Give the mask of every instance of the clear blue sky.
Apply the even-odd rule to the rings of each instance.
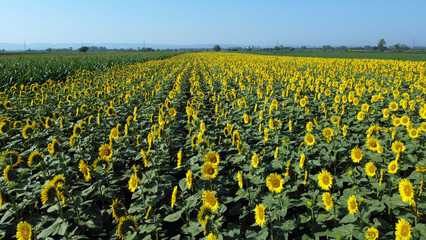
[[[120,1],[82,0],[0,0],[0,42],[19,43],[85,43],[140,43],[144,41],[148,44],[245,44],[263,46],[273,46],[277,43],[284,45],[297,45],[320,46],[328,44],[334,46],[353,46],[376,45],[381,37],[389,44],[402,43],[411,47],[415,38],[415,46],[426,46],[426,0],[413,1],[379,0],[299,0],[284,1],[272,0],[257,1],[251,0],[150,0],[124,0]]]

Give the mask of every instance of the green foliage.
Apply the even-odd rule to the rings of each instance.
[[[91,71],[95,70],[99,70],[116,65],[131,64],[157,59],[164,59],[179,54],[178,52],[157,52],[141,53],[109,52],[107,53],[88,53],[83,55],[76,53],[30,53],[26,54],[22,53],[0,55],[0,89],[4,89],[15,84],[23,84],[42,83],[50,79],[55,81],[64,80],[78,71],[87,70]]]

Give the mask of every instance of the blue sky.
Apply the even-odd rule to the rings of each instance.
[[[277,43],[288,46],[295,45],[319,46],[326,45],[338,46],[342,45],[351,46],[377,45],[380,38],[384,38],[388,45],[403,43],[411,47],[415,38],[415,46],[426,46],[426,1],[366,0],[349,1],[343,0],[299,0],[286,1],[270,0],[259,1],[249,0],[213,0],[154,0],[150,1],[138,0],[107,1],[97,0],[0,0],[0,42],[19,43],[25,42],[32,43],[124,43],[169,44],[238,44],[264,46],[273,46]]]

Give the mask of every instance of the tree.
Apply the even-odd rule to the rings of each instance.
[[[85,46],[83,46],[79,48],[79,52],[81,52],[86,53],[89,49],[89,47]]]
[[[386,41],[384,39],[380,39],[378,44],[377,46],[379,51],[382,52],[386,49]]]
[[[394,44],[394,50],[398,52],[400,51],[400,44],[398,43],[396,44]]]
[[[212,48],[214,49],[212,50],[217,52],[221,50],[221,47],[218,45],[216,45]]]

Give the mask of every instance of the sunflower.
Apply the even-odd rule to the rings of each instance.
[[[396,174],[396,173],[398,169],[398,164],[397,160],[394,160],[390,162],[388,166],[388,172],[391,174]]]
[[[410,200],[414,199],[414,192],[413,187],[409,179],[404,179],[400,181],[399,186],[399,191],[402,201],[405,202],[409,203],[410,201]]]
[[[401,124],[404,126],[408,126],[410,122],[410,118],[406,115],[402,116],[400,120],[401,120]]]
[[[186,174],[186,183],[189,190],[191,189],[192,185],[192,171],[190,170],[188,170]]]
[[[53,139],[51,143],[48,143],[48,152],[52,155],[56,153],[58,150],[59,152],[59,143],[56,138],[54,139]]]
[[[217,165],[213,164],[210,162],[205,162],[202,167],[201,169],[202,175],[204,178],[213,179],[218,175]]]
[[[177,198],[177,194],[178,186],[175,186],[172,193],[171,202],[171,208],[173,208],[176,202]]]
[[[392,144],[392,149],[396,154],[404,152],[406,149],[405,145],[403,145],[405,144],[399,141],[394,141]]]
[[[120,218],[118,227],[117,228],[117,234],[120,239],[124,239],[129,232],[133,231],[138,232],[138,224],[136,220],[133,216],[127,215],[129,216],[122,217]]]
[[[29,125],[27,124],[22,130],[22,135],[24,139],[28,139],[29,137],[28,135],[35,129],[31,126],[33,125]]]
[[[379,234],[378,230],[374,227],[370,227],[370,229],[369,227],[365,235],[365,236],[367,240],[376,240],[378,238]]]
[[[268,141],[269,133],[269,128],[265,128],[264,131],[264,139],[266,143]]]
[[[205,123],[203,122],[200,123],[200,128],[201,132],[203,132],[204,133],[206,129]]]
[[[388,110],[395,111],[398,109],[398,103],[394,101],[390,102],[388,108],[390,109]]]
[[[303,168],[306,158],[306,157],[305,153],[302,153],[300,157],[300,161],[299,166],[301,168]]]
[[[304,138],[305,143],[309,146],[313,146],[315,143],[315,136],[312,134],[306,134]]]
[[[329,211],[333,206],[333,201],[332,197],[329,192],[324,192],[322,196],[323,202],[324,205],[326,210]]]
[[[332,184],[333,177],[332,176],[327,170],[322,170],[322,172],[318,174],[318,183],[320,187],[324,190],[328,191],[331,188]]]
[[[237,174],[238,184],[239,188],[242,189],[243,187],[243,177],[240,171],[239,170]]]
[[[252,157],[252,166],[255,168],[257,168],[259,163],[259,155],[261,154],[255,153],[254,153]]]
[[[117,220],[115,221],[119,221],[121,217],[124,217],[128,215],[127,211],[125,207],[121,202],[121,201],[120,199],[119,201],[117,197],[110,206],[110,207],[112,211],[113,217]]]
[[[411,238],[412,237],[411,232],[411,226],[409,222],[402,218],[403,219],[399,219],[397,224],[396,225],[396,230],[395,234],[397,239],[402,240],[407,240]]]
[[[355,214],[358,210],[358,205],[357,200],[355,196],[356,195],[353,195],[348,199],[347,204],[348,210],[350,214]]]
[[[212,151],[208,152],[205,156],[205,161],[208,162],[212,163],[212,164],[217,166],[220,162],[220,158],[218,153],[215,151]]]
[[[54,183],[55,187],[59,188],[63,186],[65,183],[65,178],[63,174],[58,174],[60,175],[55,175],[52,181],[51,181],[53,185]]]
[[[22,158],[18,151],[14,150],[8,150],[4,152],[0,155],[0,161],[6,161],[6,162],[14,167],[18,166],[21,161],[21,157]]]
[[[132,174],[128,182],[128,189],[133,193],[137,189],[139,180],[137,174]]]
[[[377,168],[375,167],[374,163],[370,161],[371,162],[368,162],[365,166],[365,171],[368,176],[373,177],[375,176]]]
[[[408,131],[409,135],[409,137],[414,139],[419,137],[419,131],[415,128],[413,128]]]
[[[78,138],[78,135],[74,134],[72,135],[71,136],[69,140],[70,149],[71,148],[73,148],[75,139]]]
[[[351,159],[352,159],[354,163],[358,163],[362,160],[363,154],[362,150],[360,148],[356,147],[352,149],[351,154]]]
[[[1,191],[0,192],[0,208],[2,206],[3,202],[3,197]]]
[[[357,118],[358,121],[362,121],[365,117],[365,113],[363,111],[359,111],[356,118]]]
[[[218,239],[213,233],[209,233],[209,235],[207,235],[206,239],[209,240],[218,240]]]
[[[200,211],[198,212],[197,217],[198,222],[202,225],[205,225],[207,222],[206,218],[207,218],[211,215],[213,211],[211,210],[210,206],[204,205],[200,207]]]
[[[99,146],[99,155],[108,159],[110,159],[111,158],[113,154],[113,150],[111,145],[109,144],[102,144],[100,148]]]
[[[8,131],[8,127],[6,122],[0,121],[0,134],[6,133]]]
[[[13,179],[14,175],[14,172],[12,168],[11,169],[11,165],[7,165],[3,171],[3,176],[5,180],[6,183],[11,183],[9,182]]]
[[[368,138],[366,142],[366,146],[369,150],[374,151],[378,151],[380,147],[379,140],[375,138]]]
[[[66,100],[68,103],[71,103],[72,99],[72,95],[68,94],[70,95],[67,95]]]
[[[113,140],[117,139],[120,133],[118,129],[118,125],[117,127],[112,128],[110,132],[110,138],[115,139]]]
[[[208,190],[207,190],[203,192],[202,199],[203,203],[210,208],[212,212],[216,211],[217,208],[218,210],[219,204],[219,203],[214,193]]]
[[[382,112],[383,118],[388,118],[389,116],[389,109],[388,108],[384,108],[383,110],[382,108]]]
[[[262,226],[265,224],[265,209],[266,209],[263,204],[259,204],[258,206],[257,204],[254,210],[255,214],[255,220],[257,225]]]
[[[102,168],[101,164],[102,165],[106,165],[103,168],[104,172],[107,172],[110,168],[110,160],[104,156],[100,156],[98,157],[97,157],[93,164],[93,167],[96,172],[99,172],[98,167]]]
[[[361,110],[365,112],[368,112],[369,110],[370,105],[367,103],[365,103],[361,105]]]
[[[266,179],[266,185],[271,192],[273,192],[280,193],[283,189],[284,179],[279,174],[275,173],[271,173]]]
[[[79,170],[82,174],[83,172],[84,179],[85,177],[86,182],[89,182],[91,178],[91,174],[89,166],[85,164],[86,163],[82,160],[80,160],[79,165]]]
[[[20,221],[17,226],[17,230],[16,235],[17,240],[30,240],[32,235],[32,225],[28,223],[25,221]]]
[[[177,161],[177,168],[180,168],[182,160],[182,153],[181,149],[180,149],[177,155],[178,160]]]
[[[49,181],[51,182],[46,183],[43,188],[41,192],[41,200],[43,205],[47,203],[52,203],[55,197],[56,195],[57,197],[57,189],[54,183],[55,182]]]
[[[106,111],[108,117],[111,117],[116,115],[115,108],[113,106],[109,106]]]
[[[306,124],[306,128],[305,126],[307,132],[311,132],[313,128],[313,124],[314,125],[312,121],[310,121]]]

